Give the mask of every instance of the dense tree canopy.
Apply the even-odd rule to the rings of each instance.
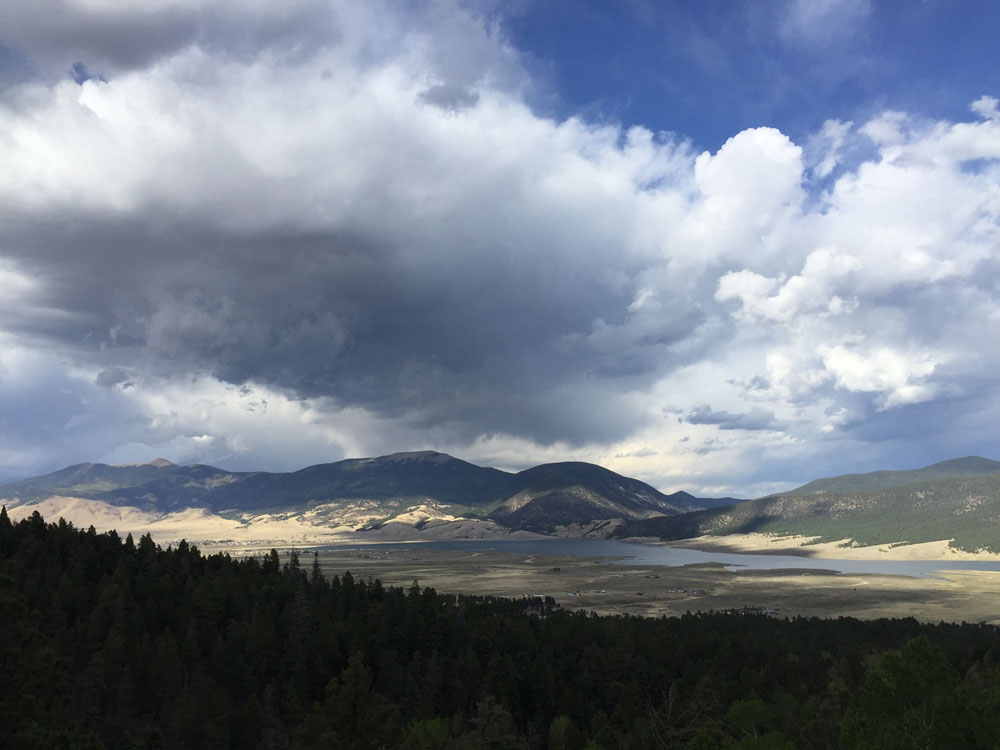
[[[0,748],[382,748],[652,748],[667,747],[812,748],[995,747],[1000,740],[1000,638],[993,625],[923,625],[914,620],[782,620],[753,615],[701,614],[675,618],[604,617],[560,611],[552,601],[442,595],[426,588],[393,589],[345,573],[326,578],[315,560],[304,568],[295,554],[283,565],[276,551],[259,559],[203,554],[185,542],[163,551],[147,535],[138,540],[45,522],[37,513],[15,525],[2,513],[0,528]]]

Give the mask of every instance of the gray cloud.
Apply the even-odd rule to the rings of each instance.
[[[119,373],[122,365],[164,373],[206,372],[229,383],[261,382],[309,397],[325,396],[419,425],[448,424],[467,439],[490,429],[542,440],[614,439],[630,432],[641,418],[619,400],[612,377],[588,378],[593,353],[557,344],[564,336],[589,329],[595,316],[613,318],[629,299],[608,289],[597,270],[582,262],[541,275],[506,256],[428,258],[418,269],[410,269],[405,255],[420,248],[354,242],[334,232],[324,236],[272,233],[256,238],[224,236],[199,226],[176,227],[169,237],[138,237],[135,229],[92,220],[72,233],[73,254],[66,256],[61,236],[34,225],[24,235],[22,262],[47,283],[35,303],[69,313],[47,317],[9,313],[4,325],[10,330],[55,340],[81,357],[108,366],[102,373]],[[655,375],[656,358],[646,355],[647,362],[628,377],[648,380]],[[577,398],[592,393],[591,406],[581,411]],[[107,374],[97,382],[112,383]]]
[[[469,89],[443,84],[438,84],[427,89],[420,94],[420,99],[428,103],[446,110],[457,111],[473,106],[478,102],[479,96],[477,92]]]
[[[772,412],[761,410],[745,413],[733,413],[725,411],[716,411],[707,406],[700,406],[687,413],[682,419],[690,424],[703,425],[712,425],[724,430],[776,430],[783,429],[783,425],[778,421]]]
[[[294,0],[278,6],[252,2],[219,4],[204,2],[164,3],[144,9],[128,2],[97,4],[60,0],[43,5],[14,0],[0,8],[0,42],[23,50],[38,63],[56,68],[78,61],[119,71],[139,68],[194,44],[235,54],[256,55],[263,51],[297,54],[328,44],[338,38],[336,17],[329,3],[322,0]]]
[[[95,381],[97,385],[106,388],[112,388],[117,386],[123,389],[131,387],[134,385],[129,372],[123,368],[117,367],[101,370],[97,375]]]

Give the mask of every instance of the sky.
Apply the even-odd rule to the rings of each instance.
[[[9,0],[0,6],[0,480],[30,476],[82,461],[130,462],[162,457],[238,470],[285,471],[344,458],[433,448],[476,463],[514,470],[553,460],[589,460],[670,491],[753,497],[845,472],[911,468],[967,454],[1000,459],[1000,276],[1000,6],[991,0],[707,0],[699,3],[571,0],[354,2],[232,0]]]

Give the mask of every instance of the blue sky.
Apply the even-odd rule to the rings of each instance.
[[[913,467],[968,454],[1000,458],[1000,350],[989,342],[1000,340],[1000,11],[994,3],[839,0],[681,3],[489,2],[259,2],[58,0],[52,7],[14,0],[0,7],[0,478],[23,477],[81,461],[138,462],[157,456],[236,469],[287,470],[348,457],[433,448],[482,464],[516,469],[548,461],[589,460],[669,490],[752,497],[837,473]]]
[[[863,120],[884,109],[915,111],[934,119],[963,118],[972,99],[1000,89],[1000,48],[996,37],[1000,22],[1000,7],[996,3],[901,0],[889,2],[802,2],[815,13],[796,18],[787,3],[714,0],[703,2],[607,2],[551,0],[528,4],[501,22],[513,45],[528,55],[528,65],[551,97],[541,103],[560,118],[583,112],[592,118],[674,132],[690,138],[699,149],[716,149],[735,132],[760,125],[773,125],[797,141],[820,128],[826,119]]]

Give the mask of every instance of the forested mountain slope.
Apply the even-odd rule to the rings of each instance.
[[[985,550],[1000,551],[1000,462],[971,458],[936,464],[921,470],[854,475],[818,480],[793,491],[725,507],[691,513],[669,519],[660,518],[630,522],[616,530],[616,536],[655,536],[669,541],[700,536],[755,532],[818,537],[817,542],[850,539],[859,545],[915,543],[951,539],[954,547],[970,551]]]
[[[812,494],[858,492],[871,492],[943,479],[991,474],[1000,474],[1000,462],[976,456],[970,456],[937,463],[920,469],[896,471],[879,471],[862,474],[849,474],[815,480],[789,492],[780,494],[798,496]]]

